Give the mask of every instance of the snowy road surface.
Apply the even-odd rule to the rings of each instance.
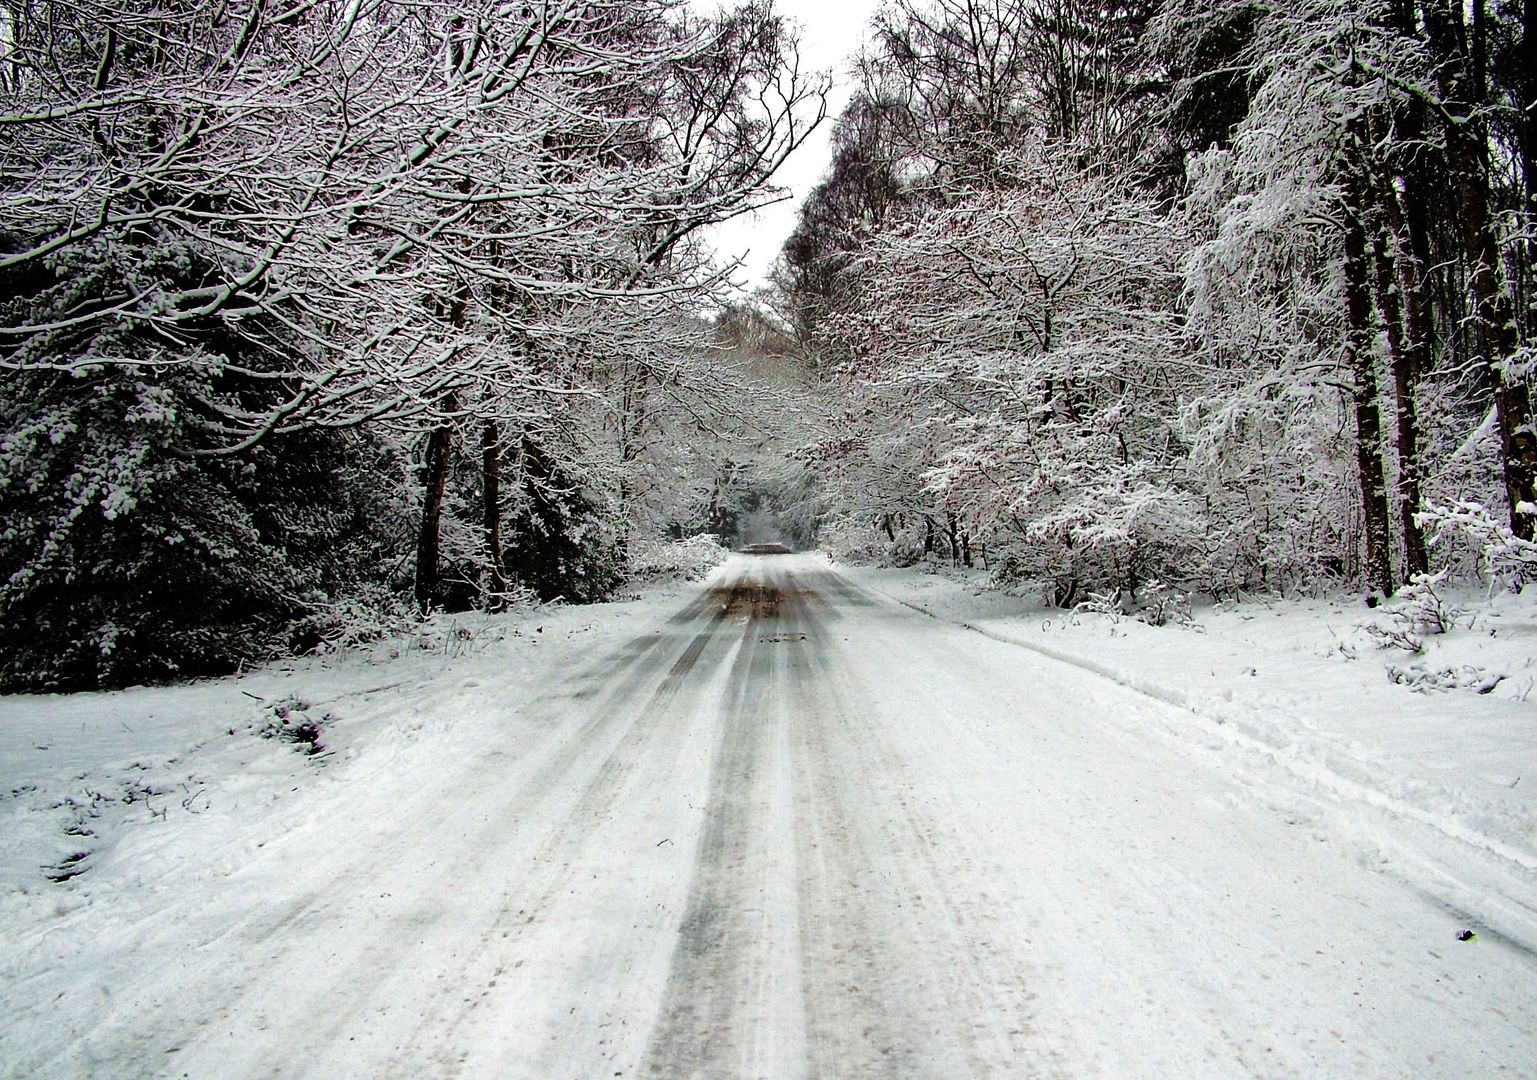
[[[524,696],[485,678],[436,688],[437,707],[466,710],[460,722],[341,783],[320,813],[290,815],[258,848],[211,852],[198,886],[97,918],[100,936],[129,942],[88,988],[41,974],[1,992],[11,1023],[0,1065],[19,1075],[651,1077],[1459,1077],[1537,1074],[1537,961],[1521,942],[1491,934],[1462,943],[1458,917],[1322,831],[1142,720],[1164,706],[1079,669],[928,619],[859,589],[812,556],[736,557],[668,621],[617,648],[601,647]]]

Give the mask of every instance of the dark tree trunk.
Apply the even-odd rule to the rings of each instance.
[[[429,434],[424,465],[424,499],[418,538],[415,583],[415,598],[418,609],[424,615],[429,613],[437,600],[439,589],[441,521],[452,456],[453,427],[452,414],[458,410],[457,394],[450,390],[442,404],[443,418]]]
[[[1520,152],[1528,232],[1525,248],[1526,295],[1527,335],[1537,334],[1537,269],[1537,0],[1524,0],[1521,43],[1517,51],[1523,76],[1519,92],[1521,97]]]
[[[424,465],[424,500],[418,538],[415,584],[415,598],[419,611],[426,616],[439,598],[441,525],[447,484],[452,462],[454,417],[459,409],[458,392],[451,389],[444,392],[440,405],[439,422],[429,434]],[[463,284],[454,294],[444,313],[450,326],[457,332],[465,326],[469,302],[469,285]],[[461,191],[468,191],[468,179],[461,183]]]
[[[1417,382],[1433,369],[1436,334],[1435,282],[1433,278],[1429,218],[1429,182],[1424,164],[1403,170],[1402,202],[1390,183],[1384,182],[1383,205],[1388,209],[1394,234],[1406,238],[1406,244],[1400,247],[1398,263],[1405,306],[1405,363],[1401,373],[1410,383],[1409,400],[1413,401]],[[1405,491],[1405,509],[1421,504],[1426,471],[1423,449],[1418,443],[1418,413],[1414,417],[1415,443],[1412,454],[1401,448],[1404,469],[1409,470],[1418,487],[1413,498]],[[1405,105],[1401,137],[1410,142],[1422,141],[1428,122],[1425,103],[1416,99]],[[1423,531],[1416,524],[1414,531],[1405,534],[1417,541],[1419,551],[1409,550],[1409,571],[1428,570],[1428,553],[1425,548]],[[1395,384],[1401,374],[1395,369]],[[1429,152],[1420,150],[1421,160]]]
[[[1381,425],[1376,373],[1372,349],[1374,334],[1364,213],[1367,181],[1363,162],[1364,138],[1359,123],[1353,123],[1347,152],[1353,160],[1345,161],[1344,255],[1347,319],[1344,357],[1354,383],[1353,400],[1356,431],[1356,452],[1364,529],[1364,567],[1369,587],[1389,596],[1394,590],[1390,558],[1389,516],[1381,448]]]
[[[1468,275],[1467,288],[1478,358],[1494,403],[1501,441],[1502,467],[1510,508],[1510,525],[1517,536],[1530,541],[1537,530],[1537,513],[1521,511],[1537,504],[1537,434],[1533,430],[1529,389],[1524,380],[1510,377],[1505,366],[1516,350],[1518,340],[1513,300],[1504,283],[1495,226],[1489,207],[1489,174],[1486,125],[1482,122],[1476,59],[1483,46],[1475,39],[1469,56],[1461,0],[1427,0],[1424,6],[1426,34],[1436,66],[1449,174],[1458,198],[1460,243]]]
[[[483,423],[481,445],[483,492],[483,524],[486,564],[488,601],[491,610],[502,610],[509,587],[503,564],[501,498],[501,443],[499,427],[496,421],[488,420]]]
[[[1371,230],[1376,302],[1385,326],[1394,387],[1400,503],[1400,523],[1405,549],[1404,579],[1429,568],[1424,536],[1415,519],[1422,502],[1422,468],[1416,394],[1421,367],[1413,317],[1406,314],[1400,282],[1414,279],[1413,258],[1401,260],[1407,265],[1400,267],[1395,195],[1387,178],[1374,168],[1371,191],[1375,198]]]

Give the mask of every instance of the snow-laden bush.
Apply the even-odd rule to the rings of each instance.
[[[1423,664],[1400,665],[1390,663],[1387,668],[1389,680],[1419,693],[1444,692],[1460,689],[1471,689],[1482,695],[1491,694],[1507,677],[1502,673],[1493,673],[1478,665],[1466,664],[1433,668]]]
[[[324,713],[318,720],[310,713],[311,705],[298,697],[290,696],[264,707],[255,732],[261,737],[289,743],[300,752],[309,756],[325,754],[326,748],[322,740],[325,727],[335,718],[329,713]]]
[[[838,560],[854,564],[888,565],[896,558],[892,543],[863,516],[841,516],[823,524],[820,533],[820,542],[824,550]],[[911,565],[911,561],[905,563],[898,562],[899,565]]]
[[[1354,627],[1354,636],[1337,647],[1346,656],[1355,660],[1365,653],[1354,645],[1370,645],[1386,654],[1384,664],[1388,679],[1418,692],[1469,690],[1523,700],[1533,691],[1533,659],[1530,648],[1522,648],[1532,634],[1534,611],[1530,594],[1457,585],[1455,573],[1446,568],[1431,574],[1419,574],[1392,599]]]
[[[509,578],[535,592],[542,602],[593,603],[608,599],[625,580],[621,512],[614,495],[579,460],[567,459],[533,438],[525,440],[519,452],[519,480],[506,521],[504,559]]]
[[[1135,591],[1126,589],[1089,592],[1087,599],[1075,604],[1074,613],[1103,616],[1114,625],[1127,616],[1155,628],[1171,624],[1194,626],[1189,597],[1187,593],[1155,580]]]
[[[1378,617],[1362,624],[1363,631],[1381,648],[1399,648],[1414,654],[1423,653],[1425,637],[1446,634],[1467,614],[1465,610],[1446,601],[1440,588],[1448,577],[1448,571],[1443,570],[1433,574],[1416,574],[1391,602],[1382,608]]]
[[[1152,581],[1142,588],[1136,618],[1148,625],[1158,627],[1170,624],[1192,625],[1192,615],[1190,599],[1187,593],[1158,581]]]
[[[1443,558],[1455,558],[1458,549],[1470,550],[1478,561],[1479,571],[1490,585],[1519,590],[1523,584],[1537,579],[1537,543],[1515,536],[1507,521],[1497,518],[1480,502],[1458,501],[1449,506],[1432,504],[1416,518],[1427,535],[1427,542],[1434,549],[1440,549]]]
[[[643,582],[678,580],[691,582],[700,580],[726,559],[727,551],[718,537],[712,534],[704,533],[678,540],[656,541],[637,541],[630,545],[630,577],[632,581]]]
[[[292,644],[296,652],[323,654],[368,644],[408,633],[416,625],[417,617],[407,594],[379,583],[366,583],[353,592],[318,603],[309,615],[299,621],[293,629]]]

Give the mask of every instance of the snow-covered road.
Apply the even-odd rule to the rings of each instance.
[[[1072,666],[929,619],[862,589],[813,556],[735,557],[694,599],[654,629],[549,674],[529,696],[488,678],[437,686],[398,707],[464,709],[469,717],[348,778],[319,814],[298,812],[258,849],[208,853],[220,883],[101,918],[101,932],[131,943],[89,1004],[60,990],[52,1019],[45,976],[6,992],[12,1046],[0,1063],[15,1074],[588,1077],[1133,1077],[1537,1075],[1537,960],[1516,940],[1458,941],[1458,917],[1266,799],[1146,718],[1169,707]]]

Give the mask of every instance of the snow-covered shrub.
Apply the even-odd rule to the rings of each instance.
[[[1491,694],[1505,679],[1506,675],[1494,673],[1476,665],[1468,664],[1435,668],[1422,664],[1401,665],[1391,664],[1387,668],[1388,678],[1393,682],[1420,693],[1443,692],[1459,689],[1471,689],[1480,694]]]
[[[1087,598],[1073,606],[1074,613],[1105,617],[1113,626],[1128,617],[1154,627],[1161,627],[1169,624],[1192,625],[1192,615],[1188,594],[1155,580],[1138,590],[1116,589],[1090,592]]]
[[[290,635],[294,651],[304,653],[328,653],[375,642],[407,633],[415,624],[416,616],[405,593],[382,583],[362,583],[354,591],[316,603],[310,613],[295,624]]]
[[[1073,611],[1078,614],[1101,616],[1109,620],[1112,626],[1118,624],[1126,615],[1121,595],[1117,590],[1090,592],[1086,599],[1074,605]]]
[[[1443,597],[1441,588],[1447,576],[1446,570],[1434,573],[1422,573],[1414,575],[1410,583],[1399,592],[1391,610],[1418,632],[1428,635],[1446,634],[1466,615],[1465,610],[1450,603]]]
[[[1172,623],[1178,625],[1189,625],[1192,621],[1192,613],[1188,594],[1153,580],[1142,588],[1135,617],[1150,626],[1159,627]]]
[[[703,533],[678,540],[637,541],[631,544],[629,571],[632,580],[641,582],[674,580],[691,582],[701,580],[726,558],[727,550],[715,534]]]
[[[309,704],[296,697],[287,697],[266,707],[263,711],[263,717],[256,729],[259,736],[268,739],[275,739],[292,744],[299,751],[310,756],[321,754],[327,749],[322,741],[324,726],[334,719],[328,712],[317,719],[311,713]]]
[[[1444,557],[1454,557],[1456,549],[1463,548],[1473,552],[1478,561],[1479,571],[1490,584],[1518,590],[1526,583],[1537,579],[1537,543],[1516,537],[1506,520],[1497,518],[1482,504],[1474,501],[1458,501],[1450,505],[1430,505],[1417,518],[1427,534],[1427,541],[1433,549],[1440,548]]]
[[[1391,602],[1383,606],[1376,618],[1362,623],[1362,629],[1381,648],[1398,648],[1417,654],[1424,651],[1424,639],[1429,636],[1446,634],[1467,614],[1465,610],[1449,603],[1444,599],[1441,589],[1448,575],[1446,569],[1432,574],[1416,574]]]

